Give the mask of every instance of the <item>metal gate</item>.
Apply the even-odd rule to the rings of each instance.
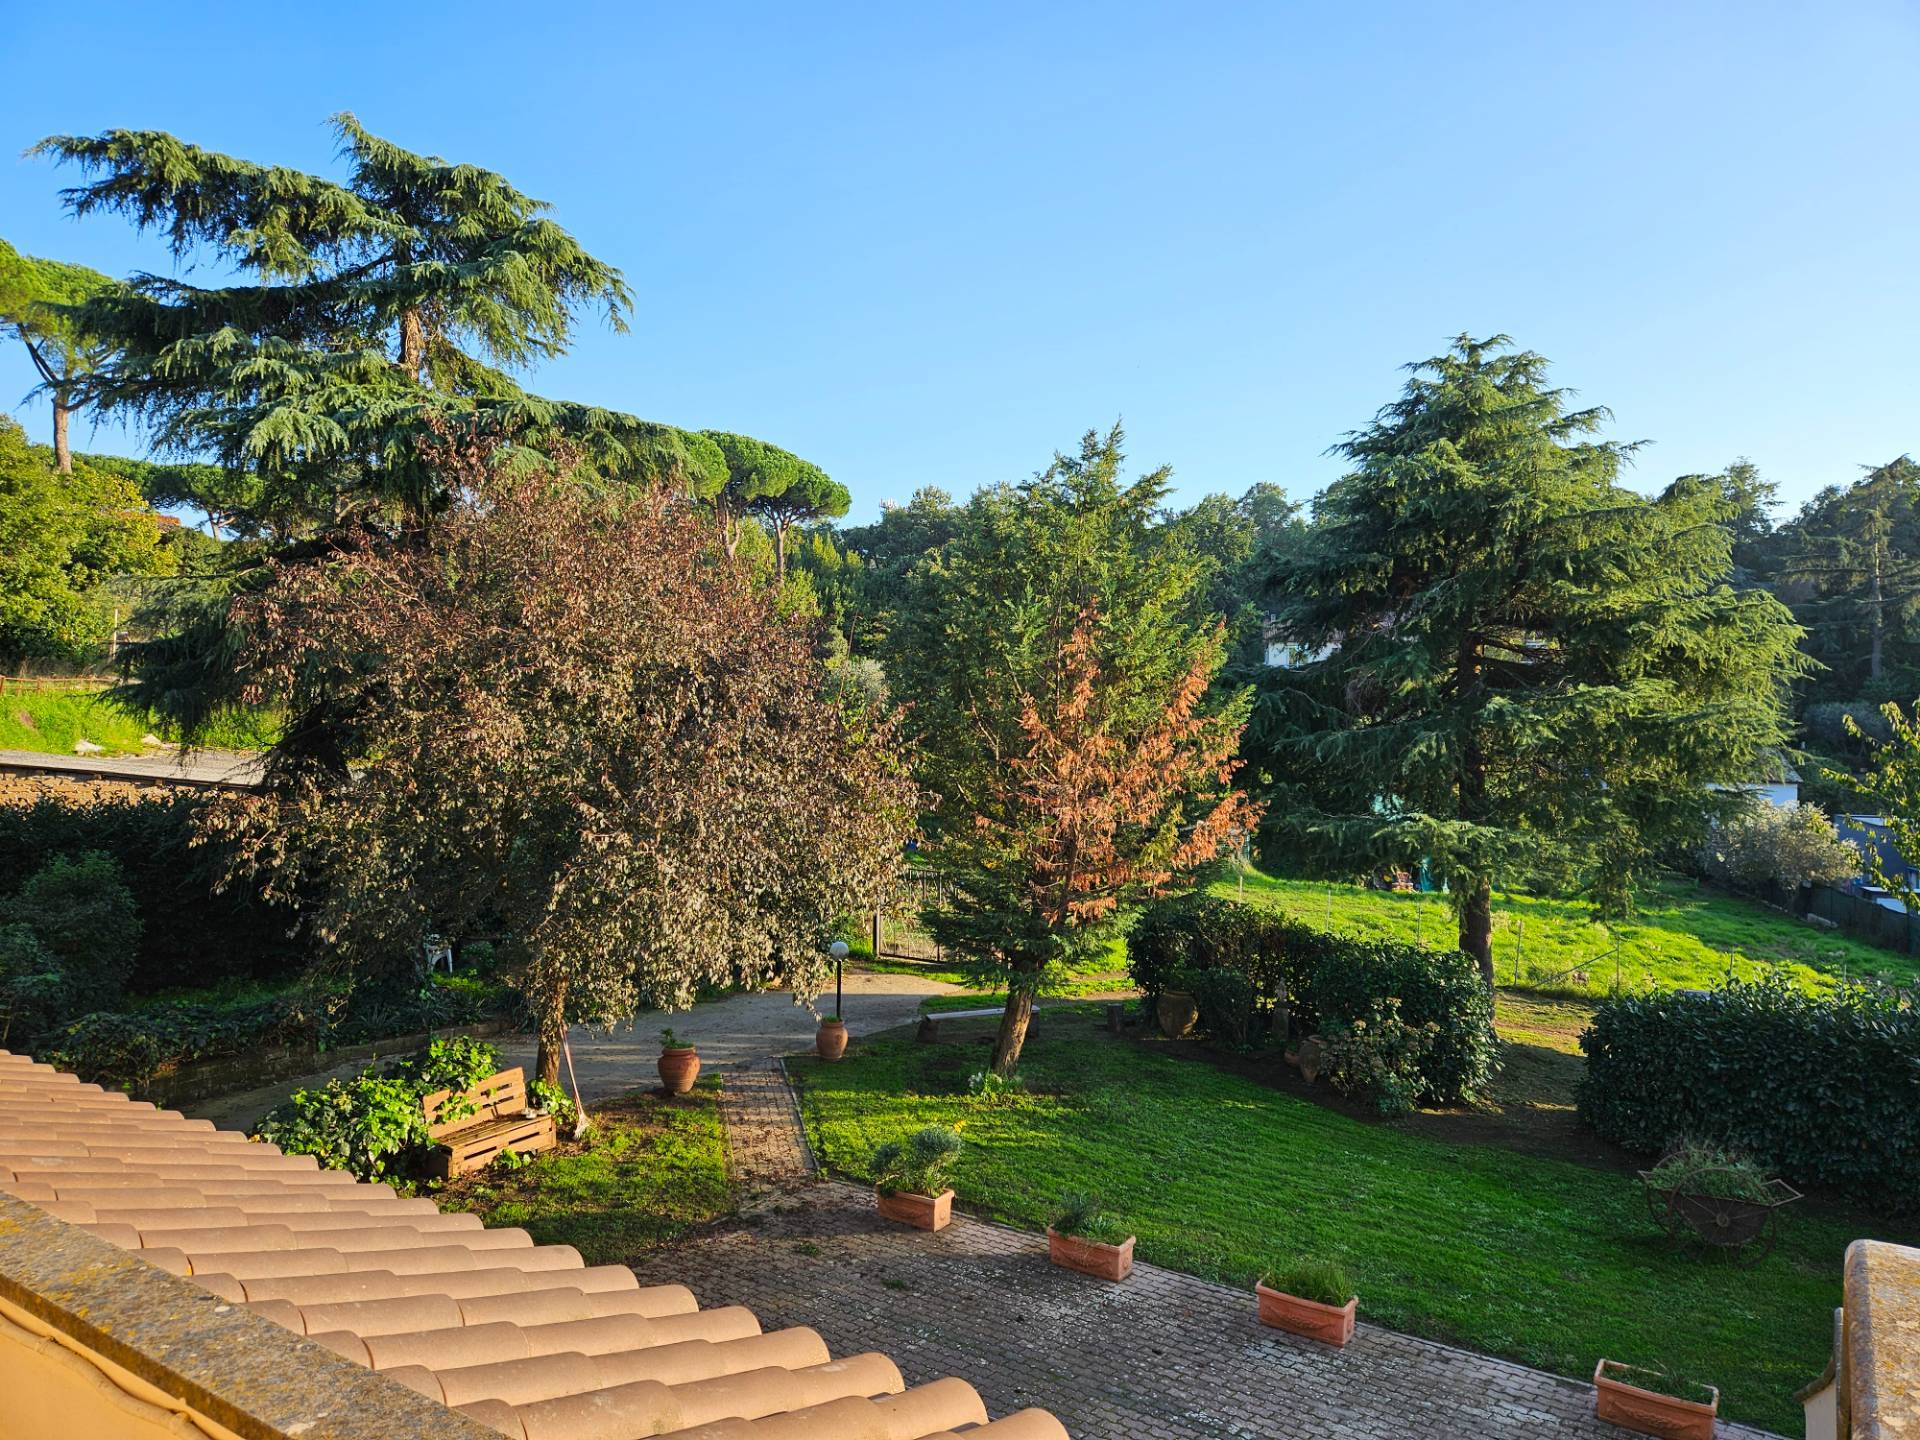
[[[939,964],[946,958],[944,949],[925,928],[925,914],[943,907],[947,893],[946,884],[938,876],[910,871],[901,877],[900,887],[890,904],[875,914],[873,921],[873,950],[876,957]]]

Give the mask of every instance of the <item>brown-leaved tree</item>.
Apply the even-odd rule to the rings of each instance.
[[[352,738],[350,779],[308,761],[297,743],[270,757],[268,791],[227,800],[212,813],[211,829],[237,841],[237,868],[305,906],[314,936],[347,966],[375,969],[416,948],[427,933],[509,935],[510,972],[539,1018],[541,1077],[554,1080],[568,1021],[611,1022],[643,1005],[684,1006],[703,986],[788,984],[807,996],[825,979],[822,948],[836,922],[871,905],[891,880],[917,801],[884,718],[827,695],[806,628],[778,615],[774,598],[719,552],[701,514],[661,488],[599,498],[559,466],[532,476],[501,466],[497,440],[443,428],[424,451],[455,499],[441,523],[409,545],[363,536],[321,561],[283,565],[268,588],[242,602],[249,697],[305,714],[321,696]]]

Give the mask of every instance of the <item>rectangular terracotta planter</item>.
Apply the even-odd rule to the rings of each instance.
[[[1132,1236],[1116,1245],[1061,1234],[1049,1226],[1047,1230],[1050,1258],[1053,1264],[1108,1281],[1117,1282],[1125,1279],[1131,1270],[1136,1237]]]
[[[1258,1318],[1262,1324],[1337,1346],[1345,1346],[1354,1334],[1357,1298],[1350,1299],[1344,1306],[1333,1306],[1297,1297],[1256,1282],[1258,1301]]]
[[[939,1195],[931,1197],[910,1192],[899,1191],[887,1193],[876,1190],[877,1205],[880,1215],[884,1218],[929,1231],[938,1231],[950,1223],[954,1191],[949,1187]]]
[[[1719,1393],[1716,1387],[1704,1386],[1713,1398],[1708,1402],[1691,1401],[1645,1389],[1608,1375],[1607,1370],[1631,1374],[1635,1367],[1602,1359],[1593,1374],[1596,1394],[1595,1412],[1598,1419],[1663,1440],[1713,1440]]]

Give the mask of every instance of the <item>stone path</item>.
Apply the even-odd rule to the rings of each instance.
[[[670,1025],[680,1039],[696,1044],[706,1072],[811,1048],[817,1025],[815,1015],[784,992],[738,993],[679,1012],[646,1012],[609,1032],[602,1028],[575,1026],[570,1041],[581,1094],[590,1103],[658,1084],[659,1030]],[[850,1034],[857,1036],[913,1023],[923,999],[955,991],[959,987],[913,974],[851,972],[846,975],[844,1012]],[[186,1112],[225,1128],[250,1129],[267,1111],[297,1089],[323,1085],[328,1078],[347,1078],[370,1063],[360,1060],[311,1075],[288,1079],[184,1107]],[[505,1066],[533,1067],[537,1042],[530,1036],[503,1036],[495,1041]],[[830,1015],[833,998],[830,992],[814,1008]]]
[[[869,1190],[833,1182],[800,1180],[809,1157],[783,1073],[769,1063],[730,1071],[726,1112],[736,1170],[763,1198],[736,1223],[650,1254],[634,1267],[644,1283],[674,1281],[690,1285],[706,1305],[740,1303],[752,1307],[767,1326],[811,1325],[839,1355],[878,1348],[895,1357],[910,1384],[956,1373],[975,1383],[993,1414],[1037,1404],[1054,1411],[1077,1440],[1319,1440],[1352,1436],[1364,1440],[1619,1440],[1624,1433],[1594,1419],[1590,1386],[1364,1324],[1346,1349],[1327,1347],[1258,1326],[1248,1293],[1142,1263],[1124,1285],[1110,1285],[1052,1267],[1043,1237],[957,1215],[952,1227],[936,1236],[879,1221]],[[1723,1425],[1725,1440],[1761,1440],[1765,1432]]]

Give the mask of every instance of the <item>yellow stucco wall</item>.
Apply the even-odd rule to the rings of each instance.
[[[238,1440],[231,1431],[200,1415],[104,1357],[95,1355],[21,1310],[0,1299],[0,1440]]]

